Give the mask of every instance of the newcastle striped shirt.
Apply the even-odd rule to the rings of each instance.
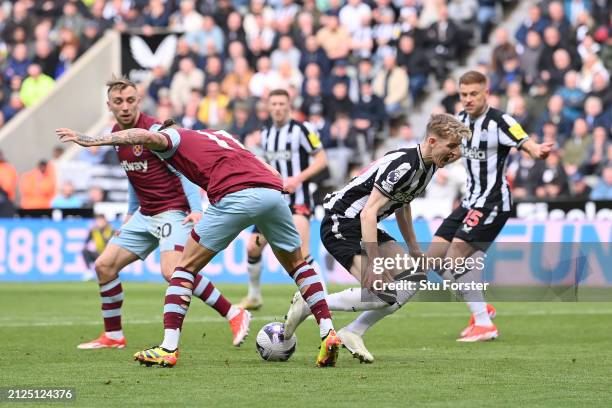
[[[390,199],[378,212],[377,217],[379,221],[389,216],[396,210],[420,195],[425,189],[437,168],[434,164],[426,166],[423,161],[419,146],[412,148],[402,149],[390,152],[370,165],[362,173],[351,180],[347,186],[340,190],[329,194],[325,197],[324,206],[327,212],[341,219],[358,219],[370,195],[374,188],[378,189],[381,193]]]
[[[262,130],[261,139],[264,159],[280,173],[283,179],[296,176],[309,166],[313,155],[323,148],[316,130],[310,123],[291,120],[282,127],[278,128],[272,124]],[[307,181],[299,186],[294,193],[288,196],[289,206],[304,205],[311,209],[314,207],[312,196],[317,187],[314,183]]]
[[[510,211],[512,202],[510,191],[506,177],[507,157],[512,147],[519,148],[529,137],[518,122],[509,115],[489,106],[484,113],[473,121],[465,111],[459,112],[458,117],[472,132],[471,140],[463,140],[461,147],[463,159],[468,175],[465,198],[462,203],[463,208],[485,208],[497,211]]]

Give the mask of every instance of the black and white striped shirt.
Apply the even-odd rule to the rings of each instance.
[[[419,146],[413,148],[401,149],[390,152],[370,165],[360,174],[351,180],[347,186],[340,190],[329,194],[325,197],[324,206],[327,212],[339,218],[352,219],[358,219],[370,195],[374,188],[378,189],[381,193],[391,200],[379,209],[377,216],[379,221],[389,216],[396,210],[420,195],[425,189],[436,170],[436,166],[432,164],[428,166],[424,164]]]
[[[272,124],[262,129],[261,138],[264,159],[280,173],[283,179],[296,176],[307,168],[311,162],[311,156],[321,150],[322,146],[316,129],[310,123],[291,120],[279,129]],[[294,193],[286,196],[290,206],[299,205],[305,205],[312,210],[314,206],[312,196],[316,188],[314,183],[307,181],[299,186]]]
[[[509,115],[489,106],[484,113],[473,121],[465,111],[460,112],[458,117],[472,132],[472,140],[463,140],[461,148],[464,163],[468,174],[465,197],[461,205],[466,208],[485,208],[495,210],[494,212],[511,210],[512,201],[506,177],[507,157],[512,147],[519,148],[529,137],[518,122]]]

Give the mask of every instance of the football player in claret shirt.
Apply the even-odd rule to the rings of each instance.
[[[129,180],[128,188],[129,198],[128,214],[120,230],[110,241],[95,263],[95,269],[99,283],[105,332],[96,339],[79,345],[78,349],[123,348],[127,344],[122,330],[121,315],[124,294],[118,272],[128,265],[140,259],[145,259],[155,248],[160,247],[161,271],[165,279],[169,281],[175,268],[193,224],[198,222],[202,215],[202,209],[199,186],[192,183],[154,154],[144,144],[115,146],[117,154]],[[114,78],[107,82],[107,105],[117,122],[112,131],[136,128],[147,129],[159,127],[155,120],[140,111],[136,85],[126,78]],[[233,306],[222,296],[216,296],[218,292],[203,290],[198,296],[228,320],[233,333],[233,345],[239,345],[247,335],[249,314]],[[195,283],[205,288],[208,279],[202,275],[197,277]]]
[[[200,289],[194,285],[195,275],[221,251],[243,230],[255,224],[268,242],[280,263],[295,281],[303,298],[319,325],[322,343],[316,363],[319,367],[335,366],[340,342],[335,332],[320,277],[302,256],[300,237],[293,222],[291,212],[282,196],[283,183],[277,171],[257,158],[224,130],[207,130],[197,131],[176,128],[170,120],[160,130],[129,129],[98,137],[92,137],[64,128],[55,130],[61,141],[77,143],[84,146],[105,145],[143,145],[163,159],[193,182],[207,191],[210,203],[199,223],[193,229],[167,289],[164,308],[164,341],[158,346],[136,353],[134,359],[148,365],[173,366],[177,363],[179,338],[185,315],[189,307],[191,296]]]

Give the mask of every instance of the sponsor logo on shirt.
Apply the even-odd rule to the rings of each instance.
[[[148,166],[148,162],[146,159],[145,161],[131,162],[125,160],[120,163],[123,168],[126,172],[130,171],[143,172],[147,172]]]
[[[474,160],[485,161],[487,158],[487,154],[485,150],[483,150],[473,147],[467,148],[469,147],[461,146],[462,155],[466,158],[469,159]]]
[[[285,150],[281,151],[273,152],[265,152],[265,157],[266,161],[270,162],[271,161],[275,161],[290,160],[291,158],[291,151]]]

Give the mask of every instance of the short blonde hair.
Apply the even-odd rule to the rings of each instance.
[[[466,126],[456,118],[449,114],[444,113],[442,114],[435,114],[431,116],[426,129],[427,135],[432,134],[442,139],[454,139],[456,138],[460,140],[464,139],[469,140],[471,139],[471,132],[467,126]]]
[[[136,89],[136,84],[125,76],[116,77],[118,76],[113,76],[110,80],[106,82],[107,90],[107,94],[116,89],[122,91],[128,87],[132,87]]]

